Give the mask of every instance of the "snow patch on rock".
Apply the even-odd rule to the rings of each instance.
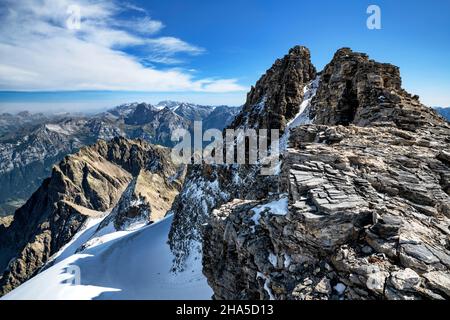
[[[311,103],[317,92],[319,86],[320,80],[320,76],[317,76],[314,80],[310,81],[303,89],[304,94],[302,103],[300,105],[299,111],[293,119],[289,121],[286,127],[285,132],[280,139],[280,150],[286,150],[288,147],[289,138],[290,134],[290,130],[299,126],[312,123],[312,119],[309,118],[309,111]]]

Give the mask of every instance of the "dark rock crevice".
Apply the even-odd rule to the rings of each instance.
[[[358,109],[359,101],[358,103],[357,95],[353,87],[351,80],[347,80],[345,90],[342,99],[339,103],[337,107],[337,116],[336,125],[348,125],[353,122],[355,116]]]

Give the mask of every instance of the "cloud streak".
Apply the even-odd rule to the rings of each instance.
[[[145,54],[145,59],[151,62],[172,64],[181,62],[179,55],[196,56],[205,53],[204,49],[172,36],[156,36],[165,27],[162,22],[151,18],[144,9],[128,4],[122,4],[118,2],[82,0],[75,1],[63,0],[28,0],[18,1],[2,0],[4,9],[0,15],[0,90],[27,91],[94,90],[129,90],[156,92],[230,92],[246,90],[233,79],[197,79],[192,73],[178,69],[162,69],[142,62],[143,57],[129,53],[131,48]],[[75,3],[81,10],[80,30],[70,30],[66,24],[68,17],[67,8]],[[125,13],[134,14],[132,19],[120,18]]]

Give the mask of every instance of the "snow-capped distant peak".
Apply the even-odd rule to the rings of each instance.
[[[76,130],[75,128],[70,125],[62,126],[64,125],[58,124],[45,124],[45,128],[50,131],[52,131],[60,134],[69,135],[75,132]]]
[[[167,100],[168,101],[162,101],[160,102],[155,106],[156,108],[161,110],[165,108],[169,108],[170,110],[175,111],[182,105],[185,103],[175,101],[171,101]]]

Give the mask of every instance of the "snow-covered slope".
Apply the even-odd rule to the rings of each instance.
[[[186,264],[187,268],[182,272],[175,273],[171,272],[173,256],[167,243],[170,226],[172,222],[172,216],[168,216],[159,222],[132,232],[116,232],[112,234],[101,235],[98,241],[92,241],[92,230],[96,230],[96,224],[92,223],[76,238],[77,246],[81,244],[81,239],[90,239],[93,244],[80,252],[70,255],[71,252],[62,252],[56,260],[56,264],[31,279],[2,298],[5,299],[210,299],[212,292],[202,273],[201,256],[192,256]],[[80,274],[80,285],[73,285],[74,276],[70,273],[79,268]],[[73,250],[74,245],[69,246],[62,250]]]

